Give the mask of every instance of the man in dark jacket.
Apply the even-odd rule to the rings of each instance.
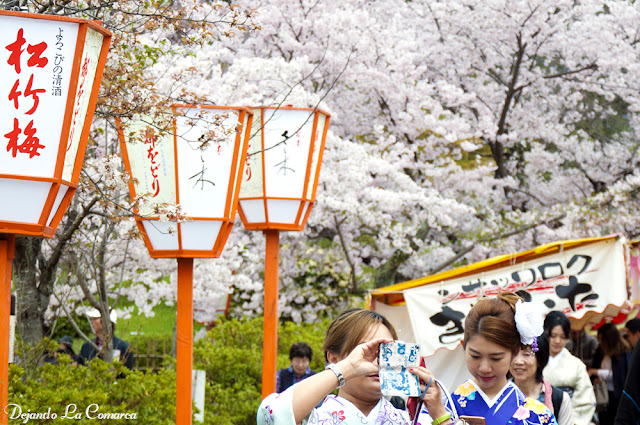
[[[131,370],[133,369],[133,354],[131,351],[129,343],[120,339],[114,335],[113,338],[113,348],[114,350],[113,357],[118,359],[125,366]],[[104,336],[100,311],[93,309],[86,313],[89,319],[93,331],[96,336],[92,342],[101,350],[104,342]],[[102,358],[101,352],[97,351],[92,344],[85,342],[81,348],[80,355],[86,362],[96,357]],[[113,310],[109,316],[115,333],[115,323],[118,317]]]
[[[291,364],[288,368],[278,370],[276,384],[276,392],[278,393],[282,392],[294,384],[316,373],[308,367],[312,358],[312,350],[310,346],[303,342],[297,342],[290,347],[289,356]]]

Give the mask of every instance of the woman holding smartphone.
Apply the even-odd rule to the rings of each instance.
[[[487,425],[557,425],[555,418],[545,405],[536,400],[527,398],[513,382],[507,379],[510,365],[522,346],[533,345],[536,337],[542,333],[542,315],[532,311],[531,304],[525,303],[515,293],[503,292],[495,298],[481,298],[470,310],[465,320],[464,344],[466,366],[473,378],[460,385],[444,403],[438,385],[431,385],[424,398],[424,404],[417,422],[423,425],[450,425],[456,416],[467,416],[483,418]],[[421,367],[412,369],[423,381],[428,382],[430,374],[427,369]]]
[[[409,419],[405,411],[396,409],[391,403],[382,397],[378,368],[378,347],[380,343],[388,343],[398,338],[395,329],[385,317],[373,311],[358,309],[350,309],[340,314],[329,327],[323,346],[324,355],[328,364],[325,370],[295,384],[282,393],[269,395],[260,405],[257,415],[258,425],[275,424],[335,424],[404,425],[409,423]],[[338,395],[329,394],[338,387]]]

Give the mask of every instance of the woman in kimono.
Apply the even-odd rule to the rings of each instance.
[[[467,368],[473,378],[465,382],[443,401],[439,385],[433,385],[428,389],[424,398],[424,404],[417,423],[424,425],[451,425],[458,416],[474,416],[484,418],[487,425],[557,425],[555,418],[545,405],[536,400],[527,398],[513,382],[507,379],[510,364],[522,346],[532,345],[536,349],[535,338],[542,333],[542,315],[535,312],[530,303],[525,303],[517,295],[504,291],[495,298],[481,298],[472,308],[466,317],[463,343]],[[426,382],[429,375],[427,370],[421,367],[414,369],[417,375]]]
[[[398,338],[395,329],[385,317],[373,311],[358,309],[350,309],[340,314],[329,327],[323,346],[327,369],[295,384],[280,394],[271,394],[262,401],[257,413],[257,425],[292,425],[296,424],[351,425],[405,425],[409,424],[406,412],[397,409],[388,401],[382,397],[378,370],[378,344],[390,342]],[[338,387],[338,395],[330,394]]]
[[[552,385],[561,389],[569,394],[572,402],[573,416],[576,425],[590,425],[593,419],[596,408],[596,399],[592,384],[587,371],[587,366],[578,358],[572,355],[566,347],[571,331],[571,325],[567,316],[560,311],[550,311],[544,319],[544,330],[549,342],[550,359],[547,365],[543,370],[543,375]]]

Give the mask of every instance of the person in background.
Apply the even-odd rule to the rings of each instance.
[[[58,348],[56,352],[51,353],[50,355],[46,357],[44,361],[47,363],[58,364],[58,358],[59,354],[67,354],[70,358],[73,366],[79,365],[84,365],[84,361],[81,356],[75,354],[73,347],[73,340],[70,336],[66,335],[57,340],[58,344]]]
[[[309,368],[309,365],[312,359],[312,350],[310,346],[304,342],[298,342],[291,345],[289,352],[289,358],[291,363],[288,368],[278,370],[276,381],[276,392],[281,393],[282,392],[294,384],[303,380],[315,374],[316,373]]]
[[[113,341],[113,347],[114,351],[113,355],[114,359],[118,359],[126,367],[131,370],[133,369],[133,354],[128,343],[115,336],[115,325],[117,318],[115,311],[111,311],[110,316],[114,332]],[[96,309],[91,309],[85,313],[89,319],[90,324],[95,336],[93,342],[98,348],[102,349],[104,342],[104,334],[100,312]],[[101,352],[97,351],[90,343],[85,342],[81,348],[80,354],[85,362],[97,357],[101,358]]]
[[[625,325],[626,331],[627,331],[626,338],[630,345],[632,350],[637,344],[640,339],[640,318],[635,318],[628,321]]]
[[[571,398],[575,425],[590,425],[595,414],[596,398],[586,366],[580,359],[572,355],[565,347],[570,335],[571,329],[570,322],[567,316],[559,311],[550,311],[544,319],[545,334],[548,339],[550,356],[548,364],[543,370],[543,377],[553,385],[568,393]]]
[[[511,363],[510,372],[514,382],[527,397],[537,400],[545,404],[554,414],[559,425],[574,425],[571,400],[568,394],[558,388],[551,385],[543,376],[542,371],[548,362],[549,356],[549,347],[548,342],[545,336],[541,336],[537,338],[538,350],[534,352],[530,346],[523,346]]]
[[[290,387],[280,394],[274,393],[265,398],[258,409],[256,419],[258,425],[291,425],[303,423],[330,424],[406,425],[410,422],[407,413],[397,409],[382,396],[379,376],[378,357],[378,347],[380,343],[389,343],[398,337],[393,325],[383,316],[373,311],[361,309],[350,309],[339,314],[329,327],[322,347],[327,365],[326,369]],[[337,396],[331,394],[337,388]]]
[[[640,343],[636,343],[632,355],[628,373],[616,416],[614,421],[614,425],[636,425],[640,424]]]
[[[606,323],[598,329],[599,348],[594,356],[593,366],[589,371],[589,375],[606,382],[609,394],[609,401],[606,409],[599,412],[599,425],[613,425],[615,417],[622,394],[627,374],[630,357],[630,353],[629,348],[626,342],[621,336],[615,324],[611,323]]]
[[[572,355],[582,360],[584,364],[588,367],[592,364],[594,354],[598,347],[598,339],[595,337],[588,334],[585,329],[580,330],[571,330],[570,339],[568,343],[567,348]]]

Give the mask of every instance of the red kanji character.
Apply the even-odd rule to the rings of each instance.
[[[33,74],[32,74],[27,84],[27,86],[24,92],[24,97],[31,96],[34,101],[32,108],[26,112],[27,115],[31,115],[36,111],[39,104],[39,98],[38,93],[44,93],[47,91],[44,89],[36,89],[32,90],[33,78]]]
[[[18,109],[19,105],[18,100],[18,96],[19,96],[23,93],[20,91],[18,91],[19,83],[19,78],[14,84],[9,94],[8,99],[9,100],[13,100],[15,109]]]
[[[30,67],[36,66],[37,67],[44,68],[48,62],[48,59],[45,57],[41,57],[42,53],[46,50],[47,46],[46,42],[42,42],[35,45],[28,45],[27,52],[31,54],[31,57],[28,59],[27,64]]]
[[[9,143],[7,145],[7,152],[12,151],[12,155],[15,159],[18,151],[21,153],[28,153],[30,159],[35,156],[39,156],[38,149],[42,149],[46,146],[39,144],[39,138],[35,136],[36,130],[33,126],[33,121],[32,119],[24,130],[24,134],[26,137],[23,143],[18,144],[18,136],[20,132],[19,124],[17,118],[14,118],[14,130],[11,132],[3,135],[9,139]]]
[[[221,153],[221,145],[218,145],[217,150],[218,155],[222,154]]]
[[[159,168],[160,167],[156,165],[155,167],[150,167],[150,169],[151,173],[154,178],[154,179],[158,177],[159,176],[155,173]]]
[[[26,43],[26,39],[23,36],[23,30],[22,28],[18,30],[16,41],[4,47],[11,52],[11,53],[7,62],[9,65],[13,65],[15,69],[18,74],[21,72],[20,57],[23,51],[22,46]]]
[[[45,147],[39,143],[39,138],[35,137],[36,129],[37,128],[33,128],[33,121],[32,119],[24,130],[24,133],[26,137],[24,142],[20,145],[19,149],[21,153],[29,153],[29,158],[41,155],[36,151]]]
[[[7,153],[13,149],[12,156],[15,158],[17,154],[18,144],[18,137],[22,130],[19,127],[19,123],[17,118],[14,118],[14,127],[12,131],[8,133],[4,134],[4,137],[8,138],[9,142],[7,145]]]

